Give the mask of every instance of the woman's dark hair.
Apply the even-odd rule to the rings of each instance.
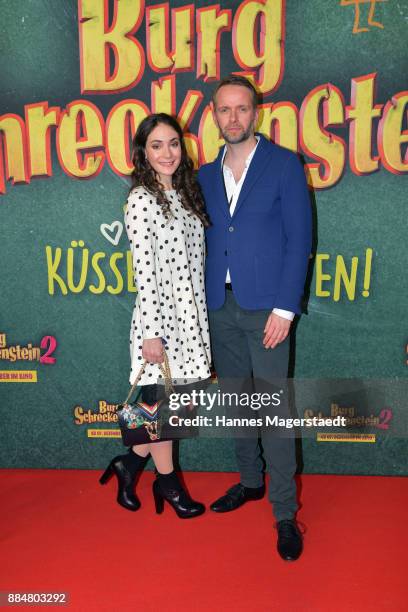
[[[140,124],[136,132],[133,142],[133,149],[132,160],[134,169],[131,175],[132,181],[132,188],[142,186],[155,196],[162,209],[167,220],[171,218],[170,204],[158,179],[157,174],[146,158],[145,150],[147,139],[152,130],[160,124],[168,125],[175,130],[179,137],[181,150],[181,159],[180,164],[172,177],[172,186],[180,196],[185,209],[194,213],[202,222],[205,228],[210,225],[209,218],[205,210],[204,200],[199,186],[194,176],[194,169],[192,160],[188,156],[183,137],[182,129],[176,120],[168,114],[158,113],[146,117]]]

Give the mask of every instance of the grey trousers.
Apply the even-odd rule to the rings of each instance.
[[[272,393],[278,389],[284,391],[279,408],[269,408],[274,413],[281,417],[288,417],[287,392],[286,387],[289,353],[289,337],[274,349],[264,349],[263,344],[264,328],[271,310],[244,310],[237,304],[232,291],[227,290],[225,303],[221,309],[209,312],[210,330],[214,363],[222,392],[239,392],[246,391],[251,387],[256,392],[268,392]],[[295,440],[293,430],[279,431],[270,427],[258,429],[250,435],[235,438],[236,457],[242,484],[248,487],[260,487],[263,483],[263,464],[259,441],[261,440],[267,469],[270,475],[269,497],[276,520],[292,519],[298,508],[294,476],[296,469]],[[258,416],[256,413],[248,416]]]

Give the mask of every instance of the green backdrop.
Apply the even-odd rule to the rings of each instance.
[[[51,133],[52,176],[33,178],[29,184],[6,182],[4,194],[0,195],[1,258],[0,275],[0,334],[2,338],[0,369],[1,467],[100,468],[122,448],[119,438],[88,437],[88,429],[115,429],[115,423],[76,424],[74,410],[78,406],[97,414],[100,400],[114,405],[126,396],[129,366],[128,334],[135,293],[127,291],[126,256],[117,262],[125,288],[114,296],[107,289],[97,296],[86,287],[99,281],[91,267],[84,291],[63,295],[56,283],[54,296],[49,293],[46,247],[61,249],[60,275],[66,280],[68,250],[73,240],[85,243],[73,249],[75,283],[79,282],[83,251],[106,253],[102,266],[108,286],[118,282],[107,261],[115,253],[126,253],[128,246],[124,232],[116,246],[101,233],[100,225],[122,220],[129,182],[105,164],[99,175],[81,181],[66,175],[57,159],[54,127]],[[316,253],[330,256],[322,260],[323,272],[333,277],[320,283],[329,296],[317,296],[316,256],[311,264],[307,312],[297,324],[295,350],[296,407],[301,416],[307,408],[328,415],[333,404],[349,409],[349,417],[374,417],[373,424],[352,421],[347,429],[350,434],[373,434],[376,439],[360,437],[343,441],[317,441],[315,431],[301,442],[301,467],[307,472],[386,474],[404,474],[408,471],[406,426],[407,336],[407,268],[406,233],[407,171],[391,172],[380,163],[379,171],[358,176],[347,161],[341,178],[333,187],[314,191]],[[353,33],[356,7],[336,0],[289,1],[283,3],[285,64],[282,82],[275,92],[265,96],[264,103],[290,101],[299,109],[306,96],[316,87],[330,82],[341,91],[346,105],[350,105],[351,79],[376,72],[376,104],[384,105],[396,94],[408,90],[407,49],[408,1],[376,2],[374,19],[384,27],[368,25],[367,31]],[[0,119],[10,113],[24,118],[24,106],[44,101],[63,109],[74,100],[88,100],[97,106],[105,119],[113,106],[128,97],[142,101],[150,108],[150,83],[171,73],[156,73],[147,64],[140,82],[128,92],[104,94],[81,94],[77,1],[1,1],[0,33],[1,62]],[[235,470],[231,440],[204,437],[180,444],[182,468],[196,470]],[[192,71],[176,73],[178,112],[188,88],[202,91],[204,99],[189,128],[191,133],[198,134],[199,120],[216,81],[206,82]],[[13,362],[5,349],[16,345],[38,347],[45,336],[56,338],[55,363],[47,364],[21,358]],[[358,258],[355,299],[350,299],[342,283],[339,301],[333,299],[336,256],[341,255],[349,272],[353,256]],[[230,31],[220,37],[221,76],[242,70],[233,57]],[[26,370],[37,372],[37,382],[8,382],[3,373]],[[366,249],[373,249],[368,297],[363,297]],[[350,145],[350,127],[347,119],[342,126],[327,128]],[[379,120],[373,119],[372,156],[379,155],[376,139]],[[221,1],[220,9],[231,8],[233,17],[244,3]],[[369,3],[361,3],[360,25],[367,25]],[[0,140],[2,173],[6,151],[0,123]],[[145,47],[144,21],[136,36]],[[299,149],[307,163],[313,161],[299,143]],[[401,158],[406,157],[407,143],[401,142]],[[169,8],[187,6],[184,2],[174,1]],[[212,2],[202,1],[195,8],[210,7]],[[407,130],[407,111],[400,129]],[[146,8],[161,3],[146,1]]]

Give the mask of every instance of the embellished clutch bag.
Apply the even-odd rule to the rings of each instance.
[[[120,404],[117,410],[118,420],[122,435],[123,445],[128,446],[149,443],[160,440],[163,420],[161,413],[166,403],[166,399],[162,399],[151,405],[141,401],[130,402],[130,400],[147,365],[145,360],[123,404]],[[165,390],[167,398],[174,391],[171,381],[171,374],[167,355],[164,351],[164,364],[158,364],[165,380]]]

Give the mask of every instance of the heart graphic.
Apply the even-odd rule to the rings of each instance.
[[[105,224],[101,224],[100,229],[102,234],[109,242],[115,246],[117,246],[121,237],[123,230],[123,224],[119,221],[114,221],[111,225]]]

